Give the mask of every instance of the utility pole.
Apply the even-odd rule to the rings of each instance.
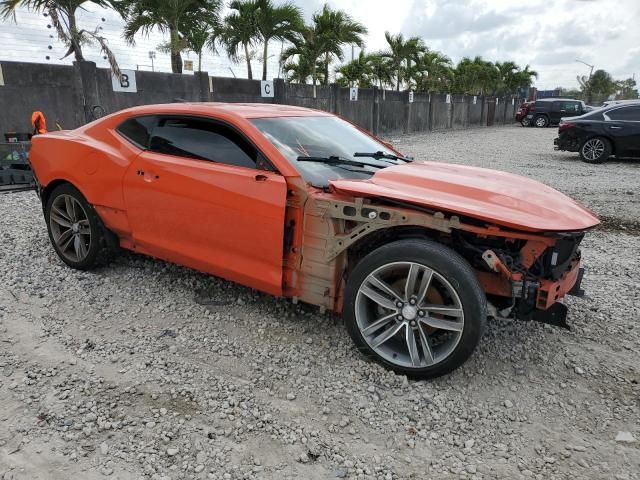
[[[148,55],[151,61],[152,72],[154,72],[154,60],[156,57],[156,52],[154,51],[150,51],[149,50]]]

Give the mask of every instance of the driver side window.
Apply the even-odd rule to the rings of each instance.
[[[238,133],[228,126],[207,119],[195,117],[161,117],[150,135],[149,150],[157,153],[213,162],[253,169],[265,169],[266,162],[260,153],[245,139]]]

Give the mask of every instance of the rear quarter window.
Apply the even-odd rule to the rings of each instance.
[[[138,147],[143,149],[147,149],[150,143],[151,133],[157,122],[157,117],[153,116],[142,116],[130,118],[119,125],[116,129],[122,136]]]

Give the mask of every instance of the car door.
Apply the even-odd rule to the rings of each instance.
[[[604,112],[604,116],[605,120],[604,125],[605,132],[613,139],[616,153],[620,156],[628,155],[631,156],[640,156],[640,105],[631,105],[627,106],[623,106]]]
[[[229,125],[207,118],[183,116],[161,116],[151,132],[148,146],[135,160],[125,174],[124,195],[134,243],[139,251],[206,272],[273,294],[280,294],[282,289],[284,218],[287,187],[285,179],[271,168],[262,154],[239,132]]]
[[[549,110],[549,115],[550,123],[555,124],[559,123],[561,116],[562,118],[562,113],[561,109],[562,105],[562,102],[558,101],[552,101]]]

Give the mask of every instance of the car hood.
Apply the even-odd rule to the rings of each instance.
[[[524,177],[499,171],[468,166],[430,162],[415,162],[381,169],[368,180],[334,180],[329,183],[338,191],[356,196],[381,197],[409,202],[414,204],[469,217],[516,229],[530,231],[570,231],[587,229],[600,223],[595,214],[564,194],[537,181]]]

